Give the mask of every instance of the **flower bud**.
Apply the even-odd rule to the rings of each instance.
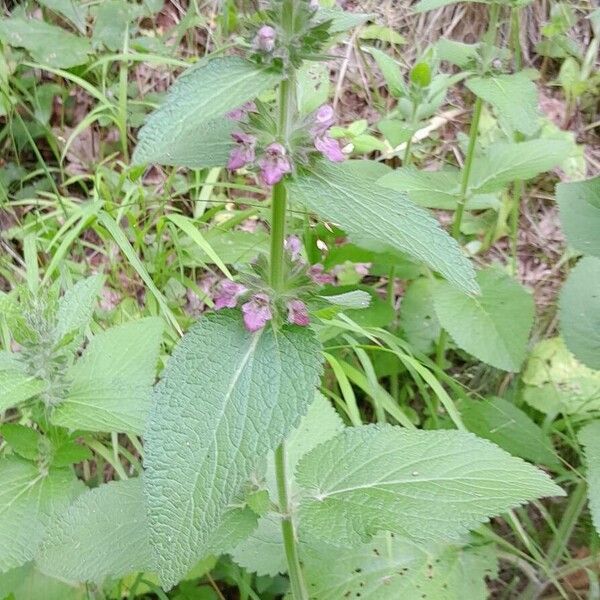
[[[305,303],[298,299],[294,299],[287,303],[288,313],[288,322],[300,326],[309,326],[310,320],[307,307],[306,307]]]
[[[244,324],[247,330],[251,332],[255,332],[258,331],[264,327],[268,321],[272,319],[272,315],[269,298],[265,293],[258,293],[253,296],[250,301],[242,305],[241,309],[242,309]]]
[[[291,172],[291,164],[287,156],[285,147],[278,143],[272,143],[266,148],[264,156],[260,159],[259,164],[261,171],[261,178],[264,184],[271,186],[281,181],[284,175]]]
[[[270,53],[275,49],[276,32],[273,27],[267,25],[263,25],[258,31],[255,42],[257,48],[262,51]]]

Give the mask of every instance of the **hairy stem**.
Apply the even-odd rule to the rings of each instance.
[[[296,536],[288,490],[288,478],[286,470],[286,458],[285,441],[275,450],[275,467],[282,534],[293,600],[309,600],[299,559]],[[275,292],[281,291],[285,280],[284,263],[284,248],[286,217],[287,191],[283,180],[274,186],[272,196],[271,219],[270,274],[270,283]],[[286,79],[280,84],[279,95],[279,139],[287,147],[296,109],[296,95],[295,76],[293,68],[289,67]],[[293,35],[294,21],[294,0],[284,0],[282,8],[282,27],[288,39]]]

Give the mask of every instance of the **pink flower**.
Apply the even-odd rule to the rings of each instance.
[[[234,308],[240,295],[244,294],[247,290],[246,287],[230,280],[222,280],[219,285],[219,291],[214,300],[214,306],[217,311],[223,308]]]
[[[355,272],[359,275],[365,277],[369,275],[369,271],[371,266],[371,263],[356,263],[354,269],[355,267]]]
[[[281,181],[284,175],[291,172],[291,165],[289,159],[286,155],[286,151],[285,147],[278,143],[272,143],[266,148],[264,157],[259,160],[259,165],[261,169],[261,178],[264,184],[271,186]]]
[[[335,283],[335,278],[331,273],[326,273],[322,264],[315,264],[309,268],[308,273],[313,282],[322,285],[329,285]]]
[[[326,104],[321,106],[314,114],[314,124],[311,131],[312,135],[318,137],[324,135],[335,122],[336,118],[335,111],[331,105]]]
[[[319,0],[310,0],[310,2],[309,7],[313,10],[317,10],[320,6]]]
[[[255,153],[256,137],[241,132],[231,134],[236,144],[236,145],[231,152],[227,167],[230,170],[237,170],[255,161]]]
[[[309,326],[310,321],[307,308],[305,304],[301,300],[295,299],[287,302],[288,314],[288,322],[300,326]]]
[[[272,315],[269,298],[266,294],[258,293],[253,296],[248,302],[242,305],[243,318],[246,329],[251,332],[255,332],[258,331],[264,327],[268,321],[272,319]]]
[[[285,241],[285,248],[291,256],[292,261],[296,261],[300,254],[302,245],[301,241],[299,237],[295,235],[290,235]]]
[[[255,43],[259,50],[270,53],[274,50],[276,37],[276,32],[274,28],[267,25],[263,25],[258,31],[257,38],[256,36]]]
[[[315,138],[314,143],[316,149],[332,162],[342,162],[345,160],[345,156],[342,151],[339,141],[336,140],[326,135],[324,136]]]
[[[240,107],[233,110],[225,115],[230,119],[236,121],[241,121],[246,119],[248,113],[257,111],[256,104],[252,101],[247,102]]]

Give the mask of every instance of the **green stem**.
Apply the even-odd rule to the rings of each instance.
[[[523,181],[519,180],[515,180],[513,184],[513,194],[510,218],[511,240],[511,262],[513,275],[516,276],[518,272],[518,238],[522,196],[524,187]]]
[[[412,149],[413,139],[415,132],[416,121],[416,117],[419,105],[418,100],[413,100],[412,113],[411,112],[410,129],[411,133],[406,145],[402,166],[406,166],[411,163],[412,155]]]
[[[520,71],[522,67],[522,51],[520,39],[521,11],[519,7],[513,7],[511,11],[511,42],[513,53],[514,66],[516,72]]]
[[[474,110],[469,135],[469,139],[465,162],[462,173],[462,177],[459,197],[453,223],[452,232],[453,237],[457,239],[460,237],[460,233],[467,197],[468,188],[471,172],[475,151],[479,126],[483,103],[481,98],[477,97],[475,103]]]
[[[282,443],[275,452],[275,469],[277,481],[279,508],[280,507],[282,519],[282,531],[285,551],[288,567],[292,596],[294,600],[308,600],[308,596],[303,578],[301,567],[298,555],[297,545],[292,516],[289,509],[289,500],[287,483],[285,443]]]
[[[285,441],[275,450],[275,470],[278,494],[279,509],[281,514],[281,528],[293,600],[309,600],[299,559],[296,536],[288,490],[288,479],[286,471],[286,460]],[[275,292],[282,291],[285,279],[284,246],[286,218],[287,190],[283,181],[274,186],[272,195],[271,218],[270,283]],[[279,138],[287,149],[289,146],[289,140],[296,109],[296,90],[294,69],[290,65],[286,78],[281,82],[279,92]],[[293,35],[294,25],[294,0],[284,0],[282,8],[282,27],[288,42]]]

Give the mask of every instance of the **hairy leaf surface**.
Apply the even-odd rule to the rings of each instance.
[[[31,561],[25,565],[10,570],[0,575],[0,598],[13,600],[88,600],[88,594],[83,586],[71,585],[41,573]]]
[[[233,125],[224,115],[228,112],[255,98],[262,92],[275,86],[281,78],[281,74],[236,57],[220,57],[194,66],[184,72],[170,89],[165,102],[149,116],[139,135],[139,140],[133,158],[134,163],[153,163],[192,167],[224,165],[231,142],[230,135]]]
[[[351,546],[365,541],[379,531],[387,530],[420,542],[436,542],[454,539],[492,517],[533,499],[543,496],[563,495],[562,490],[544,473],[486,441],[465,432],[445,430],[435,431],[406,430],[398,427],[373,425],[346,429],[344,433],[316,448],[300,461],[297,471],[297,481],[308,492],[301,502],[299,512],[300,532],[338,546]]]
[[[592,369],[600,370],[600,258],[590,257],[584,257],[571,272],[561,292],[560,301],[560,319],[562,335],[569,350],[574,354],[577,359]]]
[[[146,435],[146,466],[145,489],[148,502],[152,544],[155,551],[156,567],[165,586],[173,586],[206,550],[209,538],[222,521],[225,508],[233,499],[261,458],[278,445],[284,437],[297,423],[313,399],[320,372],[320,348],[309,328],[285,327],[279,332],[269,327],[255,334],[245,331],[238,311],[222,311],[204,317],[187,333],[173,354],[156,391],[155,403]]]
[[[467,293],[474,293],[478,291],[473,267],[456,242],[439,225],[433,217],[410,201],[406,195],[383,187],[376,182],[390,171],[385,166],[364,161],[349,161],[338,165],[321,161],[312,171],[302,174],[289,184],[292,201],[305,206],[327,220],[337,224],[345,230],[353,241],[370,249],[385,250],[387,246],[407,253],[439,272],[455,286]]]
[[[364,600],[389,600],[426,598],[433,600],[484,600],[488,598],[488,590],[485,579],[486,575],[494,577],[497,570],[495,550],[492,546],[477,547],[441,546],[417,544],[390,534],[380,534],[369,543],[352,549],[343,549],[323,544],[303,550],[302,557],[310,599],[315,600],[338,600],[342,598],[360,598]]]
[[[585,447],[585,460],[587,468],[587,475],[589,507],[592,517],[593,522],[597,532],[600,533],[600,421],[595,421],[582,428],[578,435],[580,443]]]
[[[478,272],[477,280],[481,288],[481,295],[476,297],[464,294],[444,282],[439,283],[434,290],[434,302],[435,310],[442,327],[448,331],[458,346],[483,361],[497,368],[515,372],[519,370],[525,358],[527,345],[534,316],[534,302],[531,294],[517,282],[499,270],[490,268]]]
[[[15,457],[8,457],[0,460],[0,572],[22,565],[33,559],[43,536],[45,527],[52,517],[66,508],[70,502],[81,490],[81,486],[70,469],[53,469],[47,474],[40,473],[37,467],[31,463]]]
[[[4,364],[0,364],[0,412],[4,411],[20,404],[42,392],[45,388],[45,383],[41,380],[29,375],[25,370],[24,366],[16,361],[11,361],[12,365]],[[6,355],[10,353],[0,353]]]
[[[467,79],[466,85],[472,92],[493,106],[504,129],[510,132],[520,132],[527,136],[535,134],[539,127],[538,95],[536,85],[525,73],[520,73],[495,75],[491,77],[474,77]]]
[[[69,370],[67,376],[71,384],[66,398],[55,410],[52,417],[54,423],[74,429],[97,431],[143,433],[152,398],[152,386],[155,380],[159,349],[162,337],[163,323],[161,319],[152,317],[131,322],[111,328],[93,338],[81,359]]]
[[[562,227],[570,245],[580,252],[589,255],[600,257],[600,176],[584,181],[561,183],[556,187],[556,197],[559,207]]]

